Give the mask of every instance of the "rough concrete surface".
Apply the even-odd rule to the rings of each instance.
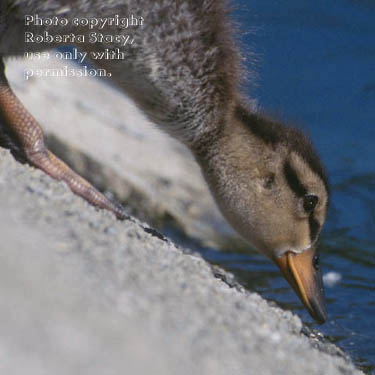
[[[17,163],[7,151],[0,151],[0,224],[1,244],[0,281],[1,298],[0,374],[154,374],[158,375],[223,374],[359,374],[350,362],[336,355],[337,351],[333,345],[319,344],[320,350],[315,349],[316,343],[301,334],[302,325],[299,318],[286,311],[271,306],[257,294],[231,287],[220,278],[215,277],[211,266],[197,255],[190,254],[178,248],[168,240],[164,240],[136,220],[119,222],[108,212],[98,211],[71,193],[63,183],[58,183],[34,168]],[[55,81],[51,92],[37,91],[24,88],[22,100],[29,96],[39,99],[38,107],[49,107],[43,125],[61,118],[61,126],[67,129],[66,112],[80,107],[69,99],[74,93],[65,91],[66,80],[60,79]],[[85,118],[81,111],[80,116],[73,119],[73,124],[87,122],[88,129],[96,116]],[[100,157],[104,132],[93,140],[99,143],[93,154]],[[78,96],[83,103],[90,92],[82,91]],[[155,171],[171,168],[159,162]],[[99,91],[98,96],[108,98],[107,91]],[[7,70],[18,69],[22,62],[18,62]],[[56,95],[51,103],[46,98],[51,95]],[[87,138],[82,129],[82,143]],[[82,80],[79,85],[90,84]]]

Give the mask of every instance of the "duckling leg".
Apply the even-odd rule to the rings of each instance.
[[[11,144],[15,144],[26,161],[45,172],[53,178],[57,180],[66,182],[70,189],[76,194],[82,197],[95,206],[110,210],[120,219],[124,219],[128,217],[125,213],[122,207],[114,203],[97,190],[88,182],[76,173],[60,159],[47,149],[45,145],[43,133],[42,129],[38,123],[18,99],[11,89],[5,75],[5,67],[2,59],[0,56],[0,120],[3,124],[7,133],[11,140]]]

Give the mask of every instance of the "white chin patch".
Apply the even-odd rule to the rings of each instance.
[[[311,249],[311,244],[307,246],[307,247],[299,249],[285,246],[279,248],[274,251],[275,255],[279,258],[283,256],[284,254],[288,252],[292,252],[298,254]]]

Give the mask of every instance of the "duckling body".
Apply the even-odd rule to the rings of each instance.
[[[25,43],[24,32],[55,35],[63,33],[60,26],[25,25],[25,16],[38,14],[38,18],[45,19],[58,15],[67,19],[69,24],[64,30],[64,34],[74,32],[88,37],[92,29],[71,27],[74,19],[82,17],[89,18],[135,15],[142,18],[142,23],[128,28],[105,27],[99,31],[106,34],[132,35],[134,44],[122,46],[106,42],[92,44],[87,42],[78,46],[88,52],[119,48],[125,54],[122,60],[96,60],[95,64],[111,73],[113,81],[132,98],[138,106],[154,123],[189,147],[200,166],[212,193],[223,214],[236,230],[260,251],[276,263],[313,316],[321,323],[325,318],[322,289],[316,245],[326,215],[329,191],[327,179],[319,159],[308,140],[298,131],[283,126],[251,111],[239,89],[241,72],[240,55],[235,43],[224,0],[184,1],[157,0],[151,3],[145,0],[115,0],[104,3],[98,0],[51,0],[44,2],[29,0],[6,0],[1,9],[0,38],[0,57],[20,55],[26,51],[41,50],[56,47],[57,43]],[[112,210],[119,218],[123,216],[121,209],[109,201],[55,157],[44,145],[40,127],[11,91],[2,71],[0,90],[0,109],[2,119],[13,139],[29,161],[54,177],[66,181],[73,190],[95,205]]]

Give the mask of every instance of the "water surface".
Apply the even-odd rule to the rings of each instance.
[[[256,85],[251,87],[250,95],[256,98],[260,107],[279,118],[298,125],[309,132],[327,167],[332,185],[332,202],[320,245],[324,273],[326,280],[326,294],[329,316],[328,322],[318,328],[328,335],[350,354],[369,374],[375,374],[375,125],[375,1],[357,0],[310,1],[292,0],[287,2],[275,0],[237,1],[236,19],[241,23],[241,39],[246,52],[248,67],[256,72]],[[210,254],[216,261],[235,271],[250,288],[254,288],[266,297],[293,308],[305,322],[312,322],[309,316],[274,266],[260,255],[247,256],[232,254],[220,255]],[[250,55],[251,50],[256,55],[255,64]]]

